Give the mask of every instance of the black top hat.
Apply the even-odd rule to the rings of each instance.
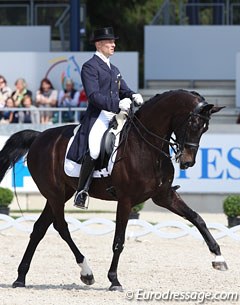
[[[115,40],[119,38],[114,35],[114,32],[112,27],[106,27],[104,28],[96,29],[93,33],[91,38],[90,41],[91,42],[93,43],[97,41],[104,40]]]

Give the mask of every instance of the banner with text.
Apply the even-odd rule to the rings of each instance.
[[[174,184],[179,184],[181,187],[178,192],[193,193],[240,193],[240,135],[234,134],[207,134],[202,137],[195,166],[184,171],[179,169],[179,165],[173,161],[175,169],[175,175]],[[8,187],[13,189],[15,184],[17,192],[38,192],[38,189],[31,177],[24,159],[17,162],[13,170],[8,172],[1,184],[1,186]],[[2,147],[7,139],[7,136],[0,136],[0,146]]]

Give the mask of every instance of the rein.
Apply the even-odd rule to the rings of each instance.
[[[153,144],[144,137],[139,129],[135,123],[134,120],[135,119],[144,131],[149,135],[159,140],[168,144],[173,150],[176,155],[179,153],[179,143],[171,137],[171,138],[174,142],[169,141],[162,137],[161,137],[147,129],[138,118],[134,115],[130,117],[128,117],[132,126],[133,126],[142,140],[150,146],[155,149],[166,157],[170,159],[172,158],[169,154],[165,152],[157,146]],[[177,148],[173,147],[176,146]]]
[[[144,137],[139,128],[137,125],[138,124],[139,124],[142,129],[149,135],[162,142],[166,143],[171,147],[175,154],[175,159],[178,160],[182,153],[184,146],[188,146],[194,148],[194,149],[198,149],[199,145],[199,143],[185,141],[187,132],[187,128],[191,122],[191,121],[193,117],[197,117],[201,118],[207,122],[205,129],[206,128],[207,129],[209,123],[210,117],[202,115],[198,113],[201,109],[203,106],[207,104],[205,101],[199,103],[193,111],[189,114],[188,119],[187,119],[185,124],[184,135],[181,142],[178,141],[171,136],[170,141],[162,137],[161,137],[147,129],[145,125],[138,119],[134,112],[130,113],[132,114],[127,116],[130,123],[135,129],[136,131],[143,141],[169,159],[172,159],[171,155],[165,152],[160,148],[157,146],[153,144]],[[137,123],[137,124],[134,121],[134,119]]]

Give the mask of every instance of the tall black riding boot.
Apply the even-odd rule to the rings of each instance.
[[[78,184],[77,193],[75,196],[74,202],[74,206],[84,209],[87,209],[88,205],[85,205],[86,200],[89,196],[88,192],[90,185],[92,181],[92,178],[95,167],[95,159],[92,159],[90,155],[88,154],[87,154],[84,159],[81,167],[79,180]]]

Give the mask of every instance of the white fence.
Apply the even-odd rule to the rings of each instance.
[[[204,240],[196,228],[179,221],[166,221],[155,224],[148,223],[147,221],[137,219],[137,220],[130,219],[128,223],[126,236],[130,238],[135,238],[144,236],[152,233],[161,238],[168,239],[174,239],[184,237],[189,235],[195,239]],[[103,235],[111,233],[115,230],[115,222],[102,218],[91,218],[85,221],[81,221],[75,218],[67,216],[66,220],[68,223],[70,232],[81,231],[90,235]],[[0,214],[0,232],[12,228],[22,232],[30,233],[33,228],[33,223],[38,219],[39,215],[23,216],[16,219],[6,215]],[[240,230],[240,225],[232,228],[228,228],[222,224],[218,223],[208,223],[207,225],[216,240],[225,237],[229,237],[237,241],[240,241],[240,234],[238,234]],[[51,225],[49,232],[56,232]]]

